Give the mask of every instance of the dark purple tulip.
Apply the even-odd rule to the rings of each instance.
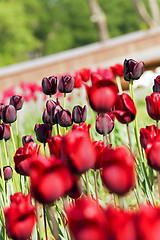
[[[78,105],[74,107],[72,113],[72,118],[75,123],[78,123],[85,122],[87,117],[87,109],[86,104],[82,109],[82,107]]]
[[[153,92],[159,92],[160,94],[160,76],[159,74],[156,78],[155,80],[154,78]]]
[[[37,140],[42,143],[46,143],[48,138],[52,137],[51,136],[52,129],[52,125],[46,124],[36,124],[34,130],[35,131]]]
[[[48,78],[44,77],[42,80],[42,90],[44,94],[48,95],[52,95],[56,93],[57,91],[57,77],[51,76]]]
[[[64,110],[65,109],[61,110],[61,111],[57,113],[58,123],[61,127],[68,127],[72,125],[72,123],[73,123],[71,114],[69,110]]]
[[[5,139],[5,141],[9,140],[11,135],[10,130],[10,128],[8,124],[6,124],[2,123],[1,125],[0,123],[0,140]]]
[[[47,109],[44,109],[43,113],[42,118],[43,123],[51,124],[50,117],[48,114]]]
[[[59,80],[58,88],[59,92],[64,93],[68,93],[72,92],[72,91],[74,87],[74,81],[75,81],[73,77],[69,75],[64,75],[66,76],[61,76]]]
[[[57,113],[63,110],[63,109],[60,104],[61,103],[57,102],[60,103],[52,107],[50,114],[50,119],[52,124],[57,124],[58,122]]]
[[[104,114],[105,122],[106,133],[108,134],[113,130],[114,126],[114,115],[110,112]],[[100,134],[105,135],[103,124],[103,120],[101,115],[100,113],[97,117],[96,115],[96,131]]]
[[[16,110],[20,110],[22,108],[24,101],[24,100],[23,96],[17,95],[15,95],[11,97],[10,100],[10,104],[14,106]]]
[[[2,119],[2,111],[5,105],[2,103],[0,105],[0,119]]]
[[[12,178],[13,172],[12,168],[10,166],[6,166],[4,167],[3,168],[4,180],[6,180],[6,181]],[[1,177],[1,173],[0,171],[0,175]]]
[[[34,142],[34,138],[33,135],[27,135],[22,137],[22,143],[24,147],[27,143],[31,142]]]
[[[17,117],[17,112],[14,106],[12,105],[8,105],[4,106],[4,107],[2,111],[2,119],[4,123],[12,123],[16,121]]]
[[[52,108],[52,107],[58,105],[58,102],[59,104],[60,105],[59,101],[58,100],[57,98],[57,102],[56,102],[52,100],[47,100],[46,104],[46,108],[49,116]]]
[[[135,80],[139,79],[142,74],[143,74],[144,70],[144,63],[142,61],[138,63],[138,62],[132,59],[126,60],[125,58],[124,65],[124,78],[126,81]]]

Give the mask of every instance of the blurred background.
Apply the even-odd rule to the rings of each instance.
[[[152,0],[70,0],[0,0],[0,67],[11,64],[39,57],[44,56],[96,42],[105,40],[128,33],[144,29],[152,28],[160,24],[159,9],[160,0]]]

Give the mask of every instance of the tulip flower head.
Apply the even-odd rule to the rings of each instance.
[[[132,59],[126,60],[125,58],[124,65],[124,78],[126,81],[135,80],[139,79],[142,74],[143,74],[144,70],[144,63],[142,61],[138,62]]]
[[[158,121],[159,119],[160,121],[160,93],[153,93],[149,96],[148,96],[145,98],[146,102],[148,115],[153,119]]]
[[[53,76],[51,76],[48,78],[44,77],[42,80],[42,90],[44,94],[48,95],[52,95],[56,93],[57,91],[57,77]]]

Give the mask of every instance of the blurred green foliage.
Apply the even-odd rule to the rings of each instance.
[[[10,0],[0,0],[0,66],[2,66],[37,57],[46,55],[69,49],[88,44],[98,41],[98,32],[95,23],[91,21],[91,12],[87,0]],[[130,32],[146,28],[144,24],[137,15],[131,1],[121,0],[97,0],[105,13],[106,12],[110,37],[113,37]]]

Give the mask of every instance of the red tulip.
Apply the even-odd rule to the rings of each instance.
[[[92,84],[93,85],[97,82],[103,80],[103,79],[102,75],[101,75],[96,72],[92,72],[91,74],[91,78]]]
[[[94,168],[95,169],[100,169],[102,167],[101,158],[101,154],[103,150],[105,147],[105,145],[103,141],[99,140],[100,141],[94,141],[93,144],[96,150],[96,162]]]
[[[62,137],[61,135],[55,135],[57,136],[52,136],[49,140],[48,138],[48,142],[50,153],[50,154],[56,156],[58,158],[60,158],[60,152]]]
[[[115,106],[115,111],[113,111],[113,113],[117,119],[117,120],[123,124],[127,124],[131,122],[135,119],[136,113],[136,109],[133,101],[129,95],[125,93],[123,93],[117,97],[117,100]]]
[[[74,175],[72,175],[73,183],[72,189],[69,191],[68,196],[74,199],[78,199],[82,194],[82,185],[81,180],[78,176]]]
[[[150,167],[158,171],[160,171],[160,140],[158,140],[160,139],[156,140],[148,144],[145,150],[147,160]]]
[[[114,105],[116,101],[117,97],[118,90],[116,84],[109,80],[102,80],[98,82],[97,82],[90,87],[89,87],[85,84],[86,89],[90,105],[93,110],[99,113],[106,113],[106,112],[111,110],[111,109]]]
[[[46,204],[51,204],[60,197],[62,197],[71,190],[73,184],[72,177],[68,170],[65,166],[63,166],[61,161],[55,157],[53,155],[51,158],[47,158],[39,155],[40,156],[34,157],[32,158],[30,174],[31,182],[31,193],[34,198],[41,203]]]
[[[149,96],[147,96],[145,100],[146,100],[147,108],[148,115],[153,119],[158,121],[159,119],[160,121],[160,93],[153,93]]]
[[[154,125],[150,125],[152,126],[146,126],[146,128],[141,128],[140,133],[140,141],[141,145],[145,150],[147,146],[147,145],[155,140],[159,140],[158,139],[160,140],[160,130],[158,130],[158,128]]]
[[[37,144],[33,142],[29,142],[28,144],[27,142],[23,148],[21,147],[17,150],[14,156],[15,168],[16,172],[20,174],[25,176],[29,176],[30,170],[31,157],[36,156],[38,153],[37,147],[38,148]]]
[[[101,114],[98,114],[98,116],[96,116],[96,131],[100,134],[105,135],[106,132],[108,134],[113,130],[114,126],[114,114],[113,116],[112,112],[108,112],[104,114],[104,121],[102,118]],[[105,132],[104,130],[104,126],[106,130]]]
[[[130,151],[127,148],[123,147],[119,147],[115,149],[113,149],[106,147],[101,154],[102,160],[102,166],[103,166],[101,175],[102,177],[103,182],[105,185],[110,191],[119,195],[123,195],[129,191],[134,185],[135,181],[134,170],[134,158]]]
[[[115,76],[123,76],[124,72],[124,70],[123,65],[119,64],[115,64],[114,66],[111,66],[111,70]]]
[[[79,73],[81,76],[83,81],[85,82],[89,81],[91,72],[91,70],[87,68],[84,68],[80,70]]]
[[[75,81],[74,84],[74,88],[81,88],[82,84],[82,80],[83,81],[81,76],[79,72],[76,72],[74,76]]]
[[[24,147],[27,143],[31,142],[35,142],[34,141],[33,135],[27,135],[22,137],[22,143]]]
[[[77,130],[75,129],[86,132],[89,134],[89,131],[91,127],[91,124],[88,124],[88,125],[84,122],[80,123],[79,125],[73,124],[73,126],[72,130]]]
[[[91,198],[81,197],[83,198],[77,200],[75,204],[75,205],[69,207],[66,210],[68,218],[69,229],[71,233],[71,237],[74,239],[79,240],[91,240],[89,239],[96,240],[107,240],[108,238],[108,226],[107,219],[104,212],[100,206],[96,203],[96,201],[89,199]]]
[[[76,174],[80,174],[90,169],[91,168],[93,168],[96,160],[96,153],[89,136],[86,132],[77,130],[73,130],[69,132],[62,138],[61,149],[61,157],[65,165],[69,168],[71,172]]]
[[[16,240],[27,240],[30,236],[32,232],[35,222],[36,222],[35,207],[32,206],[31,202],[31,198],[30,194],[26,196],[25,196],[21,193],[15,193],[14,195],[10,197],[11,201],[10,207],[4,209],[5,220],[6,226],[6,230],[8,237],[13,239]]]

